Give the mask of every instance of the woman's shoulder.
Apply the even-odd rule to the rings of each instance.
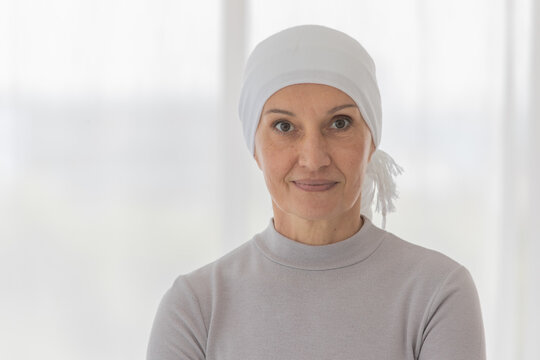
[[[438,282],[443,281],[451,275],[455,273],[459,273],[468,274],[468,270],[459,262],[451,257],[437,250],[416,244],[393,233],[384,230],[380,230],[385,232],[384,237],[380,247],[376,253],[377,258],[387,270],[397,274],[402,274],[402,276],[417,279],[424,279],[429,282]]]
[[[390,232],[386,232],[379,248],[373,255],[372,262],[372,274],[378,283],[397,297],[401,296],[405,299],[416,299],[410,305],[413,312],[425,315],[428,320],[436,311],[440,304],[450,299],[470,308],[477,308],[478,297],[473,277],[466,267],[451,257],[439,251],[412,243]]]
[[[220,279],[233,277],[236,275],[244,273],[256,261],[254,258],[257,252],[252,239],[251,239],[230,250],[216,259],[189,272],[179,275],[174,282],[187,283],[196,291],[200,286],[209,284]]]
[[[441,261],[445,263],[457,264],[456,261],[447,255],[437,250],[415,243],[413,239],[405,238],[388,231],[381,230],[385,232],[385,242],[388,247],[387,251],[398,252],[403,256],[411,257],[411,260],[419,258],[422,259],[431,259],[437,261]]]

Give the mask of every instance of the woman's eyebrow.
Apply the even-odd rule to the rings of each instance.
[[[295,117],[295,114],[289,111],[280,109],[270,109],[266,111],[265,114],[272,113],[279,113]]]
[[[279,113],[291,116],[296,116],[295,114],[289,111],[280,109],[270,109],[265,112],[265,114],[272,113]],[[340,105],[333,108],[328,111],[327,114],[329,115],[335,112],[344,108],[351,107],[358,107],[354,104],[343,104],[345,105]]]
[[[356,104],[346,104],[338,106],[337,106],[329,110],[327,113],[329,115],[335,112],[344,108],[351,107],[357,107]]]

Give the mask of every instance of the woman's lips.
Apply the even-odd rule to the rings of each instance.
[[[325,182],[327,183],[315,182],[305,183],[293,181],[294,184],[299,188],[306,191],[325,191],[330,189],[335,186],[338,182]]]

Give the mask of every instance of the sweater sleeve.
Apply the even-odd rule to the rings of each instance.
[[[461,265],[450,273],[436,292],[432,300],[423,332],[421,349],[418,358],[420,360],[485,360],[485,341],[483,324],[478,294],[472,278],[468,270]]]
[[[200,306],[196,297],[184,276],[180,276],[176,280],[173,285],[165,294],[160,303],[155,317],[150,336],[147,352],[147,360],[196,360],[205,359],[205,351],[207,332],[202,316]]]

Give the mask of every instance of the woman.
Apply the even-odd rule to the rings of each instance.
[[[164,297],[157,312],[148,349],[148,360],[199,359],[407,359],[468,360],[485,359],[483,325],[476,287],[467,269],[446,256],[410,243],[374,225],[370,219],[370,207],[377,189],[377,208],[383,215],[392,210],[395,193],[393,178],[400,170],[390,157],[378,148],[381,137],[381,106],[373,62],[361,45],[346,34],[323,26],[305,25],[282,30],[258,44],[248,59],[239,107],[246,143],[263,174],[272,199],[273,215],[266,229],[220,259],[188,274],[179,276]]]

